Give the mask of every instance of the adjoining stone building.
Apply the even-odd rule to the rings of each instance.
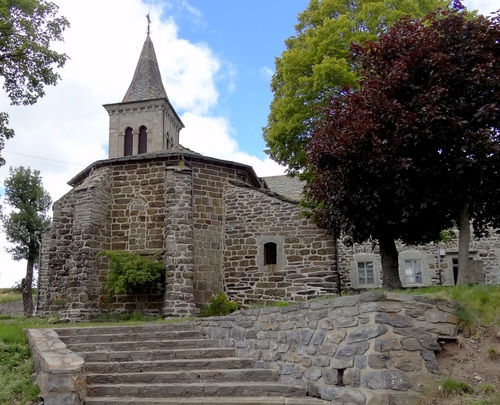
[[[102,310],[101,301],[107,269],[105,260],[95,257],[100,250],[129,250],[145,255],[158,255],[163,258],[167,270],[164,296],[155,308],[165,316],[191,315],[214,294],[225,292],[242,304],[280,300],[299,301],[336,292],[338,278],[345,287],[367,288],[380,286],[380,260],[369,245],[346,247],[340,242],[337,247],[330,233],[303,216],[299,205],[302,183],[285,176],[259,178],[251,167],[240,163],[207,157],[183,147],[179,142],[179,134],[184,125],[170,103],[163,85],[152,42],[148,34],[132,82],[122,102],[104,105],[109,115],[109,158],[93,163],[68,182],[73,188],[53,205],[53,226],[43,237],[37,314],[42,315],[57,311],[71,318],[86,317]],[[448,253],[442,258],[434,246],[411,250],[401,247],[402,282],[408,285],[453,284],[453,256]],[[500,240],[490,239],[472,246],[472,258],[481,260],[491,282],[498,273],[500,258]]]

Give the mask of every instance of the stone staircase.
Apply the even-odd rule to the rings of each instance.
[[[307,397],[305,387],[281,384],[276,370],[257,368],[253,359],[236,357],[234,348],[218,346],[218,340],[205,339],[193,323],[182,323],[113,327],[71,328],[56,329],[60,339],[72,350],[85,359],[84,370],[87,381],[87,404],[176,404],[275,405],[316,405],[330,403],[319,399]]]

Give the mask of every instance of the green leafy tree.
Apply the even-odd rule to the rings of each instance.
[[[42,0],[5,0],[0,3],[0,75],[4,80],[3,87],[13,105],[27,105],[34,104],[38,98],[44,95],[44,86],[56,84],[60,77],[54,69],[62,67],[67,59],[67,55],[51,50],[51,42],[63,40],[62,33],[70,25],[65,17],[58,17],[58,6],[53,3]],[[0,152],[3,148],[5,140],[14,136],[14,131],[8,127],[9,122],[8,115],[0,111]],[[0,158],[0,165],[5,164],[4,159]]]
[[[308,192],[319,203],[318,218],[325,224],[338,227],[359,243],[371,238],[379,240],[384,288],[400,288],[395,238],[410,245],[439,239],[440,230],[450,227],[456,219],[460,230],[459,243],[459,276],[467,270],[470,221],[471,217],[476,235],[481,236],[490,227],[500,227],[500,73],[500,17],[489,18],[467,14],[458,4],[457,10],[432,13],[422,20],[403,19],[380,37],[380,41],[353,46],[361,71],[361,88],[356,91],[347,91],[335,98],[318,125],[312,141],[309,158],[316,172]]]
[[[321,107],[328,105],[330,99],[339,93],[345,86],[358,87],[358,65],[352,61],[350,51],[350,42],[361,43],[370,40],[376,40],[379,34],[386,31],[392,24],[405,15],[422,17],[437,7],[446,7],[449,2],[441,0],[311,0],[308,6],[298,17],[298,23],[295,27],[297,33],[285,41],[286,49],[275,62],[275,73],[271,82],[271,89],[274,94],[267,123],[263,130],[270,157],[279,163],[285,165],[289,173],[296,174],[303,171],[306,166],[306,147],[310,140],[314,122],[318,118]]]
[[[9,169],[10,176],[4,181],[5,193],[4,197],[5,203],[14,209],[7,215],[2,215],[2,223],[7,241],[14,245],[5,249],[11,254],[14,260],[27,260],[26,275],[22,285],[22,291],[24,311],[24,316],[31,316],[33,309],[32,291],[33,269],[40,252],[38,237],[50,227],[51,221],[48,212],[52,203],[51,197],[43,187],[39,171],[21,167]]]

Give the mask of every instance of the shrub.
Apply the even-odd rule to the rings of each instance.
[[[98,256],[106,256],[108,259],[108,273],[105,286],[105,291],[107,296],[125,294],[134,296],[156,294],[163,295],[165,278],[165,267],[163,262],[156,257],[145,257],[133,252],[117,250],[118,251],[103,251],[99,252]]]
[[[229,299],[226,294],[220,293],[210,299],[209,303],[202,307],[201,312],[201,316],[205,317],[214,316],[223,316],[228,315],[233,312],[239,309],[239,305],[235,302]]]

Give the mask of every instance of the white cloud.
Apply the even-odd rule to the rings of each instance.
[[[266,66],[262,67],[261,66],[260,72],[261,76],[262,76],[266,79],[270,80],[272,77],[274,73],[274,70]]]

